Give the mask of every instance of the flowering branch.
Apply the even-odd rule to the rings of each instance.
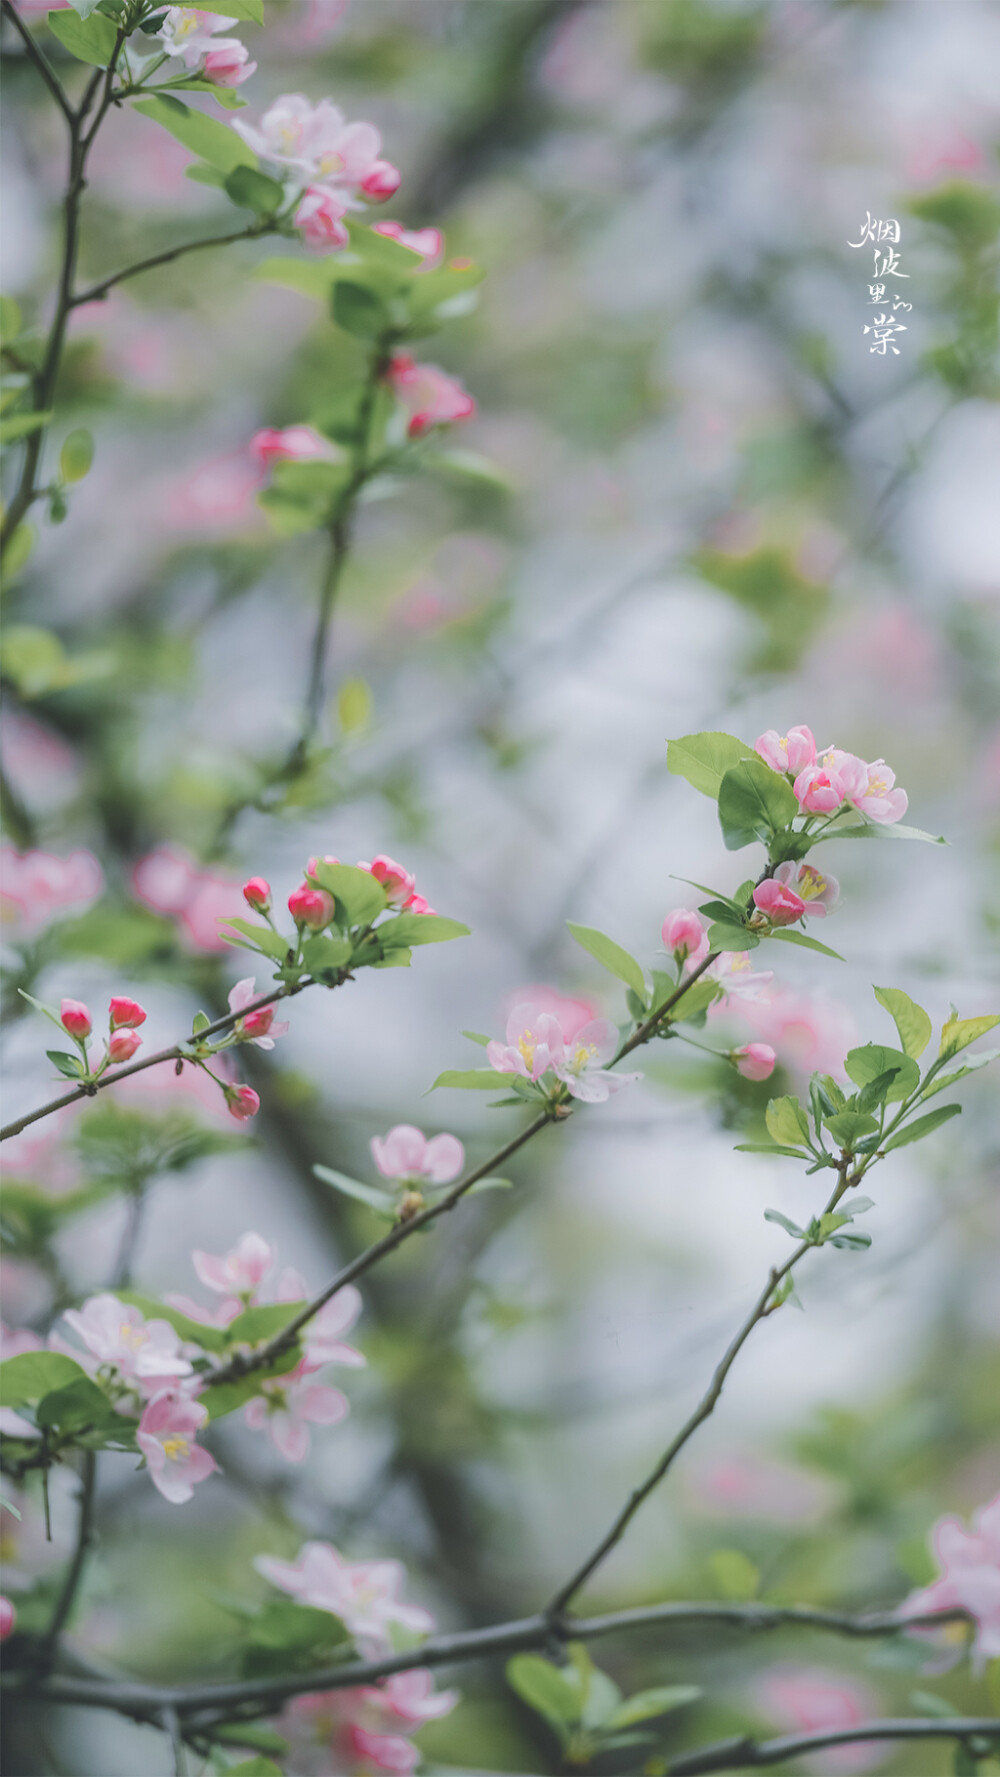
[[[192,252],[257,238],[277,231],[278,226],[272,217],[259,218],[245,228],[228,233],[182,243],[130,265],[74,295],[70,301],[70,307],[74,308],[104,298],[112,288],[142,273],[173,261]]]
[[[54,1676],[42,1682],[13,1671],[7,1681],[10,1686],[44,1692],[51,1701],[112,1710],[138,1718],[157,1719],[170,1707],[185,1716],[211,1710],[220,1721],[235,1709],[252,1708],[263,1714],[285,1698],[310,1692],[351,1688],[417,1668],[430,1668],[549,1646],[552,1642],[585,1641],[655,1625],[692,1626],[717,1622],[737,1630],[776,1631],[789,1627],[810,1628],[857,1638],[875,1638],[922,1628],[936,1628],[948,1621],[969,1622],[968,1613],[959,1608],[903,1617],[894,1612],[854,1615],[795,1605],[668,1602],[583,1619],[551,1618],[544,1613],[451,1635],[431,1637],[404,1651],[369,1660],[345,1662],[323,1669],[250,1680],[186,1686],[159,1686],[126,1681]]]
[[[677,1457],[698,1429],[713,1413],[733,1364],[755,1327],[781,1304],[781,1298],[775,1299],[775,1291],[816,1242],[807,1238],[801,1242],[782,1266],[771,1268],[764,1286],[747,1317],[731,1341],[714,1372],[710,1383],[694,1411],[664,1452],[650,1474],[633,1492],[598,1545],[555,1595],[547,1609],[556,1616],[563,1612],[574,1596],[622,1538],[635,1515],[669,1470]],[[862,1175],[850,1174],[850,1161],[844,1158],[838,1166],[838,1182],[825,1207],[822,1215],[832,1215],[844,1194]]]
[[[783,1736],[760,1743],[746,1737],[736,1737],[677,1757],[668,1766],[669,1777],[702,1777],[708,1773],[767,1766],[824,1748],[877,1740],[911,1740],[952,1739],[961,1742],[981,1738],[991,1743],[1000,1741],[1000,1728],[995,1718],[957,1717],[942,1718],[901,1718],[862,1723],[852,1728]]]

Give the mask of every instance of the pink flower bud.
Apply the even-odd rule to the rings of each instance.
[[[5,1641],[13,1632],[16,1620],[16,1610],[11,1600],[6,1595],[0,1595],[0,1641]]]
[[[334,916],[335,904],[333,896],[323,889],[312,889],[304,882],[288,898],[288,907],[296,924],[317,932],[330,924]]]
[[[322,863],[333,866],[337,865],[340,861],[337,857],[330,854],[327,854],[320,858],[316,857],[312,857],[308,860],[305,873],[308,878],[315,878],[318,864]]]
[[[123,996],[113,996],[110,1001],[110,1025],[112,1030],[124,1027],[135,1028],[144,1023],[147,1015],[144,1009],[133,999]]]
[[[793,923],[802,917],[806,910],[806,902],[784,881],[768,878],[753,890],[753,903],[765,915],[772,925],[781,926]]]
[[[678,909],[667,916],[661,929],[661,936],[665,948],[674,953],[676,960],[681,963],[690,957],[699,962],[708,952],[707,935],[701,919],[697,913],[684,909]]]
[[[275,1015],[275,1007],[271,1005],[249,1013],[237,1023],[240,1033],[248,1037],[258,1037],[267,1035],[273,1023]]]
[[[409,903],[415,891],[415,877],[403,866],[385,854],[378,854],[371,863],[359,861],[358,867],[371,873],[382,886],[390,906],[401,907]]]
[[[845,798],[844,789],[836,772],[824,769],[820,764],[806,766],[796,777],[793,788],[803,813],[810,814],[829,814],[838,809]]]
[[[135,1030],[127,1029],[121,1029],[113,1032],[108,1043],[108,1052],[110,1060],[114,1063],[126,1062],[131,1059],[141,1045],[142,1039]]]
[[[765,1043],[751,1042],[731,1052],[736,1061],[737,1071],[746,1079],[758,1082],[768,1079],[773,1072],[776,1062],[776,1055],[774,1049]]]
[[[272,462],[287,460],[291,461],[308,460],[332,455],[330,444],[308,425],[294,425],[286,428],[264,428],[255,433],[250,441],[249,449],[262,465],[269,466]]]
[[[804,725],[789,729],[787,736],[779,736],[776,730],[768,730],[755,741],[755,751],[775,771],[797,774],[816,762],[816,744],[811,730]]]
[[[83,1039],[90,1035],[92,1028],[91,1014],[84,1003],[64,998],[61,1002],[60,1018],[64,1028],[72,1037]]]
[[[238,87],[256,71],[257,63],[249,61],[249,52],[244,44],[238,40],[216,39],[212,48],[206,52],[202,73],[204,78],[213,83],[229,87]]]
[[[432,269],[438,265],[444,253],[444,237],[440,230],[431,227],[420,230],[407,230],[400,223],[386,219],[373,224],[373,232],[395,240],[419,256],[423,263],[422,270]],[[453,269],[461,269],[460,262],[451,261]],[[472,262],[466,261],[466,266]]]
[[[435,911],[421,894],[414,892],[404,904],[404,910],[414,914],[434,916]]]
[[[226,1087],[225,1092],[226,1103],[231,1115],[239,1121],[247,1120],[256,1115],[260,1107],[260,1096],[246,1084],[235,1087]]]
[[[267,912],[271,906],[271,889],[269,883],[261,877],[253,877],[244,884],[242,891],[245,900],[250,907],[256,911],[263,913]]]
[[[394,392],[410,414],[408,430],[410,436],[420,436],[434,426],[469,418],[476,413],[476,403],[458,381],[433,364],[418,364],[408,354],[397,354],[390,363],[387,375]]]
[[[360,185],[361,192],[373,202],[381,202],[391,198],[398,189],[401,182],[401,174],[393,164],[383,159],[375,159]]]
[[[349,233],[342,219],[347,208],[347,201],[328,188],[311,184],[305,188],[294,216],[295,226],[301,229],[307,244],[321,251],[334,251],[349,245]]]

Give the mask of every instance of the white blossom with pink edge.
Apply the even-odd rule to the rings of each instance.
[[[253,1430],[266,1430],[276,1450],[288,1461],[301,1464],[308,1456],[311,1442],[309,1424],[334,1425],[349,1413],[349,1401],[339,1390],[331,1386],[310,1381],[309,1377],[314,1366],[304,1360],[283,1377],[261,1383],[261,1392],[248,1401],[244,1410],[245,1423]]]
[[[963,1606],[975,1620],[976,1627],[972,1650],[973,1670],[981,1672],[989,1660],[1000,1658],[1000,1493],[973,1515],[971,1530],[956,1516],[946,1516],[938,1520],[931,1533],[931,1547],[941,1571],[939,1577],[929,1585],[911,1594],[900,1608],[903,1615]]]
[[[362,1295],[353,1285],[346,1285],[312,1317],[303,1331],[303,1372],[313,1372],[329,1362],[355,1368],[365,1367],[367,1362],[363,1354],[343,1341],[343,1335],[357,1322],[362,1306]],[[310,1292],[300,1273],[288,1267],[280,1277],[276,1297],[277,1302],[298,1302],[308,1299]]]
[[[146,1320],[138,1308],[122,1302],[111,1293],[102,1293],[87,1300],[81,1310],[66,1310],[64,1318],[98,1366],[113,1365],[126,1382],[134,1383],[145,1393],[192,1373],[192,1365],[182,1353],[180,1337],[167,1321],[159,1319]],[[80,1362],[80,1353],[72,1349],[70,1353]],[[58,1349],[71,1350],[60,1342]]]
[[[779,865],[774,873],[774,880],[789,890],[802,902],[802,916],[825,917],[839,901],[840,891],[838,880],[829,873],[822,872],[815,866],[807,862],[786,861]]]
[[[180,57],[188,70],[193,71],[198,68],[203,55],[216,46],[217,34],[232,27],[238,22],[235,18],[192,7],[172,6],[165,11],[162,24],[157,34],[163,45],[163,53],[170,57]]]
[[[753,971],[749,952],[739,952],[724,952],[705,970],[705,977],[718,982],[723,991],[713,1010],[730,1005],[731,1000],[758,999],[773,980],[773,970]]]
[[[806,725],[791,728],[786,736],[782,736],[774,729],[769,730],[758,737],[754,744],[754,751],[774,770],[781,773],[791,772],[796,775],[807,767],[815,763],[817,752],[816,744],[811,730]]]
[[[643,1076],[639,1073],[624,1074],[607,1070],[604,1064],[612,1059],[619,1045],[618,1028],[608,1019],[598,1019],[583,1026],[570,1042],[565,1043],[562,1059],[553,1063],[553,1070],[572,1096],[583,1102],[594,1103],[604,1102],[623,1088],[640,1080]]]
[[[583,1026],[599,1018],[599,1009],[594,1003],[586,999],[568,996],[549,986],[541,984],[527,984],[512,991],[503,1001],[503,1012],[508,1016],[516,1008],[528,1003],[539,1013],[551,1014],[557,1020],[565,1042],[571,1042]]]
[[[280,96],[255,126],[236,119],[233,127],[261,158],[295,175],[303,185],[318,184],[337,191],[363,189],[366,180],[374,179],[376,190],[385,188],[387,163],[380,161],[381,137],[375,126],[367,122],[347,123],[341,111],[327,98],[314,107],[304,95],[294,94]]]
[[[319,251],[327,252],[341,250],[349,244],[349,234],[343,219],[349,206],[343,195],[319,185],[309,185],[304,190],[293,217],[295,226],[299,228],[307,245]]]
[[[407,354],[398,354],[391,360],[387,375],[390,386],[409,414],[408,432],[411,437],[420,436],[434,426],[456,422],[472,417],[476,411],[476,402],[456,379],[434,364],[420,364]]]
[[[428,1633],[434,1626],[433,1616],[420,1606],[404,1603],[400,1595],[406,1580],[406,1569],[396,1561],[349,1562],[329,1543],[307,1541],[294,1563],[263,1555],[253,1562],[258,1572],[272,1584],[307,1605],[333,1613],[345,1625],[366,1658],[390,1651],[390,1631],[393,1624],[417,1633]]]
[[[526,1003],[513,1008],[507,1020],[505,1044],[493,1039],[487,1046],[487,1059],[496,1072],[516,1074],[535,1082],[552,1067],[563,1059],[564,1047],[563,1033],[558,1018],[547,1012],[540,1012],[534,1004]]]
[[[397,1125],[384,1137],[373,1137],[369,1145],[377,1167],[384,1177],[396,1180],[422,1180],[438,1185],[449,1183],[459,1176],[464,1164],[464,1147],[454,1135],[443,1133],[428,1139],[416,1126]]]
[[[195,1442],[195,1435],[208,1421],[208,1408],[201,1403],[171,1390],[165,1390],[153,1396],[144,1409],[136,1434],[136,1442],[146,1459],[151,1479],[162,1496],[173,1504],[185,1503],[191,1499],[194,1486],[216,1472],[218,1465],[210,1453]]]
[[[23,853],[3,845],[0,849],[0,925],[15,937],[23,939],[34,937],[56,919],[80,913],[100,895],[104,885],[103,872],[97,859],[86,849],[77,849],[64,858],[34,849]]]
[[[444,236],[438,228],[430,227],[411,231],[395,221],[384,219],[372,224],[374,232],[395,240],[419,256],[422,261],[421,271],[433,269],[441,262],[444,250]]]
[[[192,1261],[196,1274],[205,1287],[225,1296],[240,1298],[246,1303],[254,1301],[261,1284],[273,1267],[275,1256],[274,1249],[255,1232],[247,1231],[227,1254],[218,1256],[196,1248],[192,1253]]]
[[[335,455],[332,445],[311,427],[303,424],[282,428],[263,428],[252,436],[249,447],[251,453],[261,464],[266,466],[277,460],[309,460],[317,458],[331,458]]]
[[[259,1009],[238,1020],[235,1032],[243,1039],[264,1050],[273,1049],[275,1040],[286,1035],[290,1027],[287,1021],[275,1022],[275,1007],[271,1005]],[[228,997],[230,1012],[240,1012],[258,997],[254,977],[243,979],[234,986]]]

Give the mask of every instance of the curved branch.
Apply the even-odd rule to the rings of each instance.
[[[723,1741],[678,1757],[669,1764],[667,1777],[703,1777],[710,1773],[762,1767],[825,1748],[879,1740],[911,1740],[952,1739],[960,1742],[977,1738],[1000,1742],[1000,1722],[996,1718],[956,1717],[946,1718],[907,1718],[878,1720],[847,1729],[832,1730],[800,1735],[789,1735],[762,1742],[743,1737]]]
[[[800,1606],[683,1602],[671,1602],[576,1620],[565,1618],[554,1622],[543,1614],[446,1636],[435,1636],[406,1651],[367,1661],[353,1661],[309,1672],[250,1680],[186,1686],[149,1685],[125,1680],[54,1677],[39,1682],[12,1672],[5,1682],[13,1689],[42,1694],[51,1702],[107,1709],[138,1719],[162,1719],[167,1709],[184,1716],[206,1711],[223,1712],[252,1706],[262,1713],[292,1695],[366,1685],[399,1672],[492,1657],[579,1640],[590,1640],[643,1627],[723,1624],[737,1630],[779,1630],[786,1627],[813,1628],[856,1637],[876,1637],[970,1619],[961,1608],[903,1617],[895,1613],[853,1615]]]
[[[276,223],[269,221],[252,223],[247,228],[225,234],[183,243],[139,261],[80,292],[71,299],[70,307],[75,308],[103,298],[111,289],[141,273],[171,262],[190,253],[213,247],[256,238],[276,231]]]
[[[96,1472],[96,1453],[87,1449],[83,1454],[80,1482],[79,1509],[76,1539],[72,1558],[50,1622],[41,1645],[39,1657],[43,1670],[48,1668],[55,1654],[61,1634],[69,1619],[74,1606],[93,1538],[93,1525]]]
[[[2,0],[2,14],[13,26],[25,45],[28,57],[36,68],[72,131],[76,128],[76,116],[63,86],[43,51],[22,20],[11,0]]]

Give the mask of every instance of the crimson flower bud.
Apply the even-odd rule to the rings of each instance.
[[[312,889],[303,882],[288,898],[288,908],[297,925],[304,926],[313,931],[320,931],[333,920],[335,909],[334,897],[323,889]]]
[[[360,191],[373,202],[387,201],[397,191],[401,182],[401,175],[398,169],[387,160],[377,159],[372,162],[370,169],[360,184]]]
[[[122,996],[113,996],[110,1001],[110,1023],[112,1031],[124,1027],[134,1028],[145,1022],[147,1013],[134,999]]]
[[[141,1045],[142,1039],[135,1030],[127,1029],[122,1029],[113,1032],[109,1040],[108,1049],[110,1060],[115,1063],[125,1062],[131,1059]]]
[[[64,1028],[72,1037],[83,1039],[90,1035],[92,1028],[91,1014],[84,1003],[64,998],[61,1002],[60,1018]]]
[[[226,1087],[225,1092],[226,1103],[231,1115],[241,1121],[247,1120],[256,1115],[260,1107],[260,1097],[249,1085],[241,1085],[236,1087]]]
[[[270,909],[272,902],[270,884],[261,877],[253,877],[244,884],[242,892],[245,900],[251,908],[258,912],[265,913]]]
[[[271,1005],[249,1013],[238,1021],[237,1029],[243,1036],[256,1038],[266,1035],[270,1029],[275,1015],[275,1007]]]

